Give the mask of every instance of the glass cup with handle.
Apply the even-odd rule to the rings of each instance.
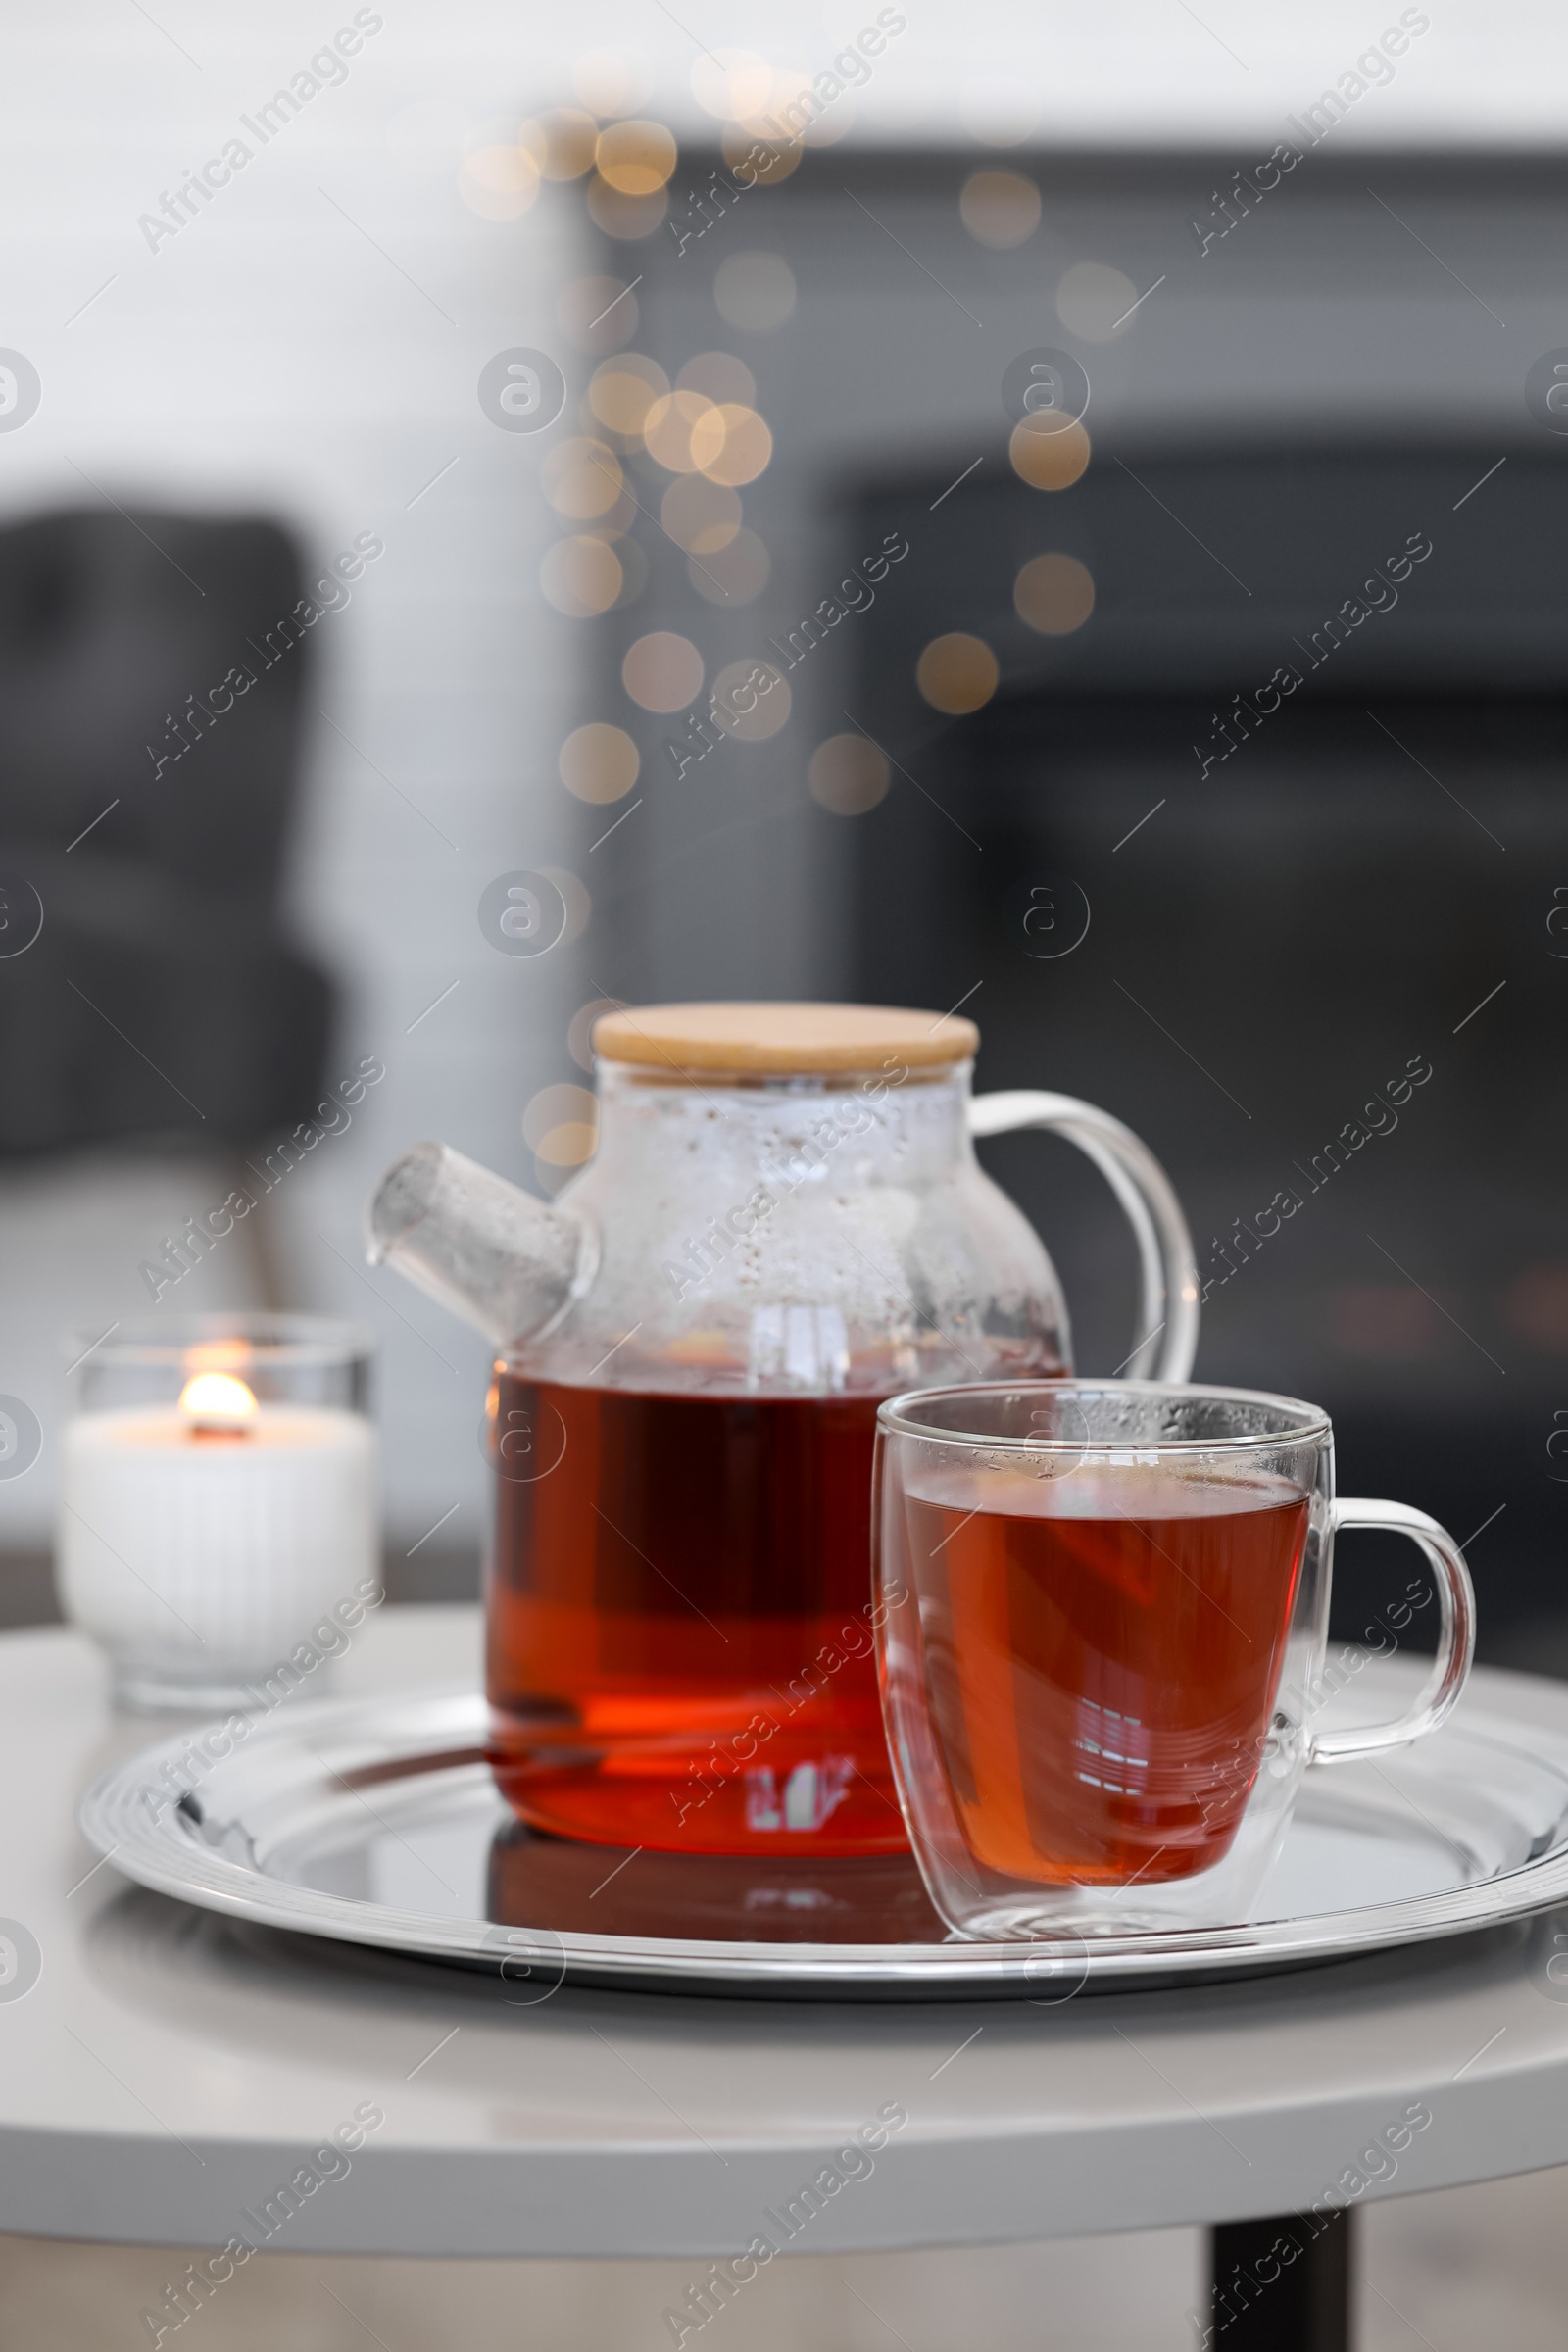
[[[1317,1406],[1277,1396],[1154,1383],[1063,1381],[937,1388],[893,1398],[879,1408],[873,1546],[882,1698],[896,1781],[912,1845],[934,1904],[953,1930],[975,1938],[1211,1928],[1246,1921],[1281,1844],[1307,1765],[1375,1756],[1436,1730],[1455,1704],[1474,1652],[1474,1596],[1460,1546],[1435,1520],[1401,1503],[1335,1498],[1331,1422]],[[1437,1584],[1440,1622],[1437,1659],[1424,1690],[1397,1721],[1354,1730],[1318,1731],[1335,1535],[1347,1526],[1403,1533],[1423,1551]]]

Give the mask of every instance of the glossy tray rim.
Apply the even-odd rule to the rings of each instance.
[[[1027,1943],[825,1944],[672,1939],[503,1927],[484,1919],[448,1919],[306,1888],[195,1843],[167,1796],[159,1813],[145,1803],[149,1782],[212,1726],[156,1740],[102,1774],[80,1798],[76,1817],[82,1836],[112,1867],[141,1886],[230,1917],[379,1950],[500,1972],[508,1960],[556,1970],[556,1981],[632,1989],[823,1999],[963,1999],[1012,1997],[1054,2006],[1073,1993],[1210,1982],[1313,1965],[1493,1927],[1568,1901],[1568,1702],[1561,1729],[1511,1722],[1483,1701],[1466,1706],[1463,1731],[1563,1781],[1564,1810],[1548,1848],[1507,1871],[1432,1894],[1279,1921],[1198,1931],[1152,1931]],[[233,1756],[214,1765],[201,1784],[203,1806],[221,1799],[225,1765],[272,1767],[271,1791],[320,1785],[322,1743],[362,1750],[362,1763],[479,1751],[487,1723],[482,1695],[467,1686],[446,1686],[295,1703],[254,1729]]]

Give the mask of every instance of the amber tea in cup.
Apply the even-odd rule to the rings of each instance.
[[[1436,1728],[1462,1687],[1473,1638],[1473,1603],[1460,1550],[1436,1523],[1400,1504],[1333,1501],[1331,1430],[1316,1408],[1281,1398],[1150,1384],[1059,1382],[933,1391],[889,1401],[879,1413],[876,1564],[886,1607],[879,1636],[884,1704],[902,1806],[934,1903],[956,1930],[984,1936],[1224,1924],[1244,1919],[1276,1854],[1307,1762],[1378,1752]],[[1325,1642],[1333,1532],[1346,1524],[1398,1529],[1419,1544],[1437,1575],[1443,1626],[1430,1690],[1399,1723],[1354,1734],[1313,1734],[1308,1700]]]
[[[1201,1489],[1187,1481],[1108,1467],[1068,1480],[1019,1478],[994,1498],[975,1500],[976,1485],[960,1478],[906,1499],[908,1540],[931,1587],[942,1586],[951,1619],[952,1672],[933,1699],[961,1771],[954,1787],[976,1856],[1000,1871],[1098,1885],[1183,1879],[1218,1860],[1233,1842],[1251,1782],[1236,1761],[1261,1752],[1307,1539],[1308,1501],[1282,1483],[1238,1481]]]

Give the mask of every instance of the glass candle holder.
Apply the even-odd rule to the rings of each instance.
[[[367,1409],[373,1335],[355,1325],[300,1314],[208,1314],[121,1327],[95,1344],[68,1342],[78,1360],[78,1408],[62,1442],[56,1561],[61,1608],[109,1652],[117,1704],[132,1709],[248,1710],[271,1706],[300,1687],[321,1690],[352,1627],[380,1596],[378,1438]]]

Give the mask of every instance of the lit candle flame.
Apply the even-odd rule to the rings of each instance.
[[[227,1373],[208,1372],[188,1380],[179,1395],[179,1407],[196,1431],[243,1435],[254,1425],[258,1410],[257,1399],[245,1382]]]

